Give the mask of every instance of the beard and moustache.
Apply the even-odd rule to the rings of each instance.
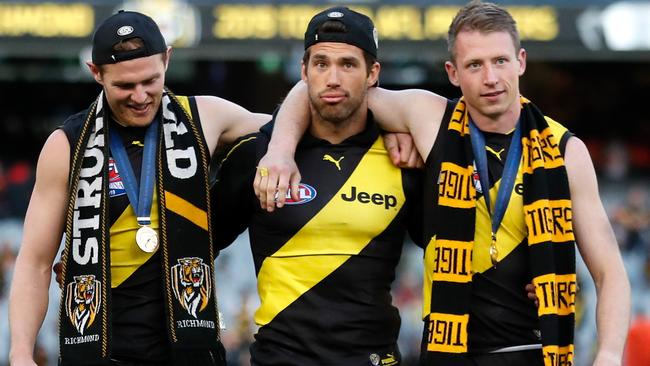
[[[336,91],[342,92],[346,98],[342,102],[331,104],[322,101],[320,95],[333,91],[328,89],[317,93],[309,93],[311,111],[322,121],[337,126],[343,125],[347,122],[352,120],[352,117],[360,110],[368,90],[364,90],[359,96],[352,96],[349,91],[336,89]]]

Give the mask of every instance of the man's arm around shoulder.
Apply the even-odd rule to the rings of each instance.
[[[32,359],[36,337],[41,326],[48,306],[48,292],[51,275],[51,267],[61,241],[66,206],[68,199],[68,181],[70,146],[63,130],[56,130],[47,140],[40,155],[36,173],[36,181],[25,218],[22,243],[16,262],[10,296],[9,311],[9,318],[11,333],[11,345],[10,360],[12,365],[35,365]]]
[[[212,156],[218,143],[230,144],[241,136],[257,131],[262,125],[271,119],[270,115],[262,113],[253,113],[244,108],[239,105],[218,97],[212,96],[196,96],[195,98],[205,139]]]
[[[256,175],[254,186],[262,208],[272,212],[275,206],[282,207],[287,189],[291,187],[292,196],[297,191],[300,175],[293,159],[297,143],[306,130],[310,121],[308,90],[306,83],[300,80],[292,89],[285,100],[278,113],[272,138],[269,144],[269,152],[260,161],[259,166],[266,168],[264,177],[261,173]],[[368,96],[368,106],[372,111],[376,121],[385,131],[410,133],[422,158],[426,159],[436,139],[439,127],[446,109],[446,99],[436,94],[423,90],[416,89],[397,91],[392,91],[380,88],[370,88]],[[277,191],[279,199],[276,204],[274,198]]]
[[[579,250],[594,280],[597,291],[597,313],[598,349],[593,366],[620,365],[630,320],[630,287],[614,234],[599,196],[595,171],[587,149],[583,142],[575,137],[571,137],[567,144],[565,157],[572,202],[574,232]]]
[[[436,139],[440,125],[444,116],[447,104],[447,99],[434,93],[420,89],[409,89],[396,91],[379,88],[370,88],[369,93],[369,107],[372,111],[375,119],[381,128],[390,132],[399,132],[410,133],[421,156],[426,161]]]

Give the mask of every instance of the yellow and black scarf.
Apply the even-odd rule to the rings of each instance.
[[[172,349],[186,352],[217,349],[220,337],[217,306],[213,282],[213,251],[210,222],[209,177],[209,153],[199,125],[192,118],[187,98],[177,97],[165,90],[162,99],[156,163],[156,183],[160,216],[158,235],[162,261],[161,288],[165,295],[168,334]],[[110,111],[102,92],[87,112],[78,141],[71,143],[70,197],[66,215],[66,238],[62,261],[64,282],[60,312],[60,365],[96,365],[108,364],[111,351],[110,237],[108,223],[108,184],[109,132]]]
[[[575,304],[575,245],[571,219],[571,203],[567,175],[559,145],[559,136],[554,136],[545,117],[531,102],[521,97],[522,156],[524,193],[523,205],[530,259],[530,267],[540,304],[538,312],[545,365],[572,364]],[[435,235],[426,251],[435,250],[434,262],[432,266],[431,305],[427,315],[423,355],[426,365],[445,366],[468,365],[468,341],[469,305],[472,288],[472,253],[474,245],[477,195],[473,180],[474,160],[469,129],[469,118],[465,102],[462,97],[456,105],[446,130],[441,130],[439,138],[445,139],[438,180],[437,203],[434,210]]]

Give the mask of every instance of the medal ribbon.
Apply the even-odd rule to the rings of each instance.
[[[494,213],[491,213],[489,192],[490,188],[485,140],[483,133],[479,130],[470,118],[469,124],[473,151],[483,194],[485,198],[486,207],[491,220],[491,234],[492,242],[490,248],[490,255],[493,267],[496,267],[498,259],[498,253],[496,245],[496,234],[503,218],[511,195],[517,173],[522,151],[521,134],[521,123],[518,121],[515,128],[505,163],[500,186],[497,193],[495,204]]]
[[[156,117],[148,127],[145,135],[144,148],[140,178],[140,185],[138,190],[138,184],[130,161],[122,140],[118,133],[113,129],[110,130],[110,149],[112,153],[120,175],[124,183],[128,198],[135,211],[138,223],[141,227],[146,226],[151,224],[151,211],[153,195],[155,171],[155,161],[157,146],[158,122]]]

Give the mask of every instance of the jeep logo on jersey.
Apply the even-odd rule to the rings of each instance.
[[[306,203],[314,199],[317,195],[316,189],[309,185],[300,182],[299,187],[299,191],[298,193],[299,197],[298,201],[293,200],[290,194],[290,190],[287,191],[286,197],[285,204],[290,205],[297,205]]]
[[[347,196],[343,192],[340,197],[345,201],[352,202],[356,200],[364,204],[371,203],[379,206],[383,205],[386,210],[392,207],[396,207],[397,203],[397,199],[396,196],[377,193],[370,193],[362,191],[357,192],[357,187],[353,186],[352,185],[351,190]]]

